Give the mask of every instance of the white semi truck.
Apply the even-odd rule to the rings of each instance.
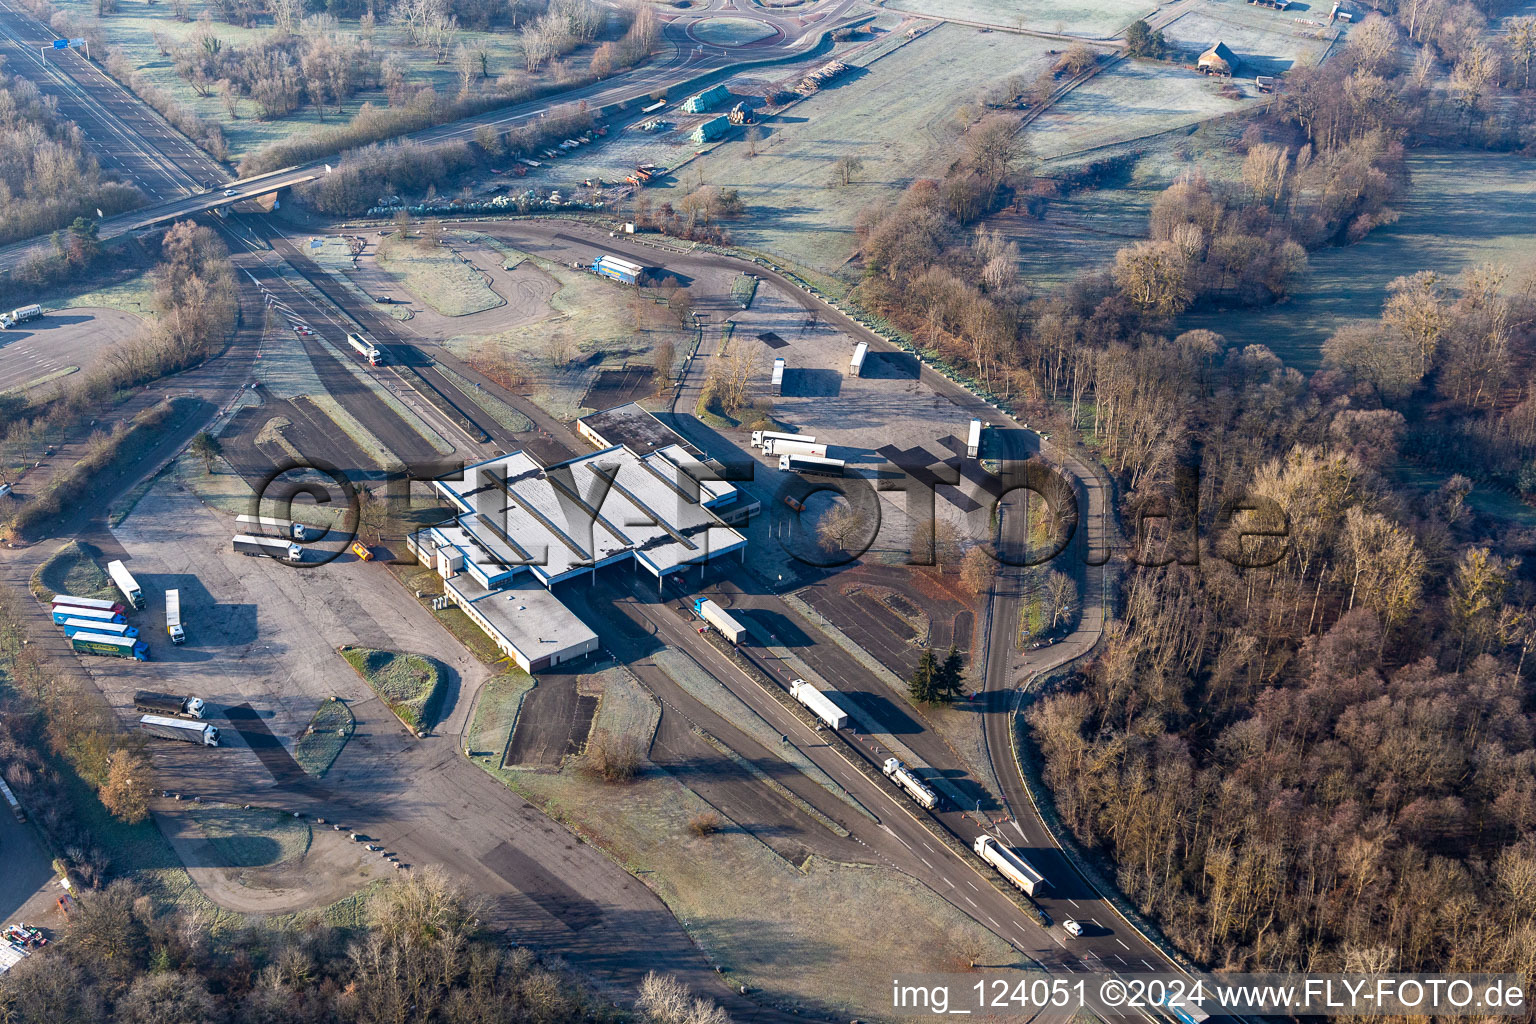
[[[707,623],[715,628],[733,644],[739,644],[746,638],[746,631],[738,621],[712,600],[697,598],[694,603],[695,610]]]
[[[238,525],[252,534],[261,536],[289,538],[302,543],[308,539],[308,530],[304,524],[284,519],[252,515],[239,515],[236,521]]]
[[[42,307],[37,304],[31,304],[14,309],[7,313],[0,313],[0,328],[7,328],[42,317],[43,313]]]
[[[924,809],[933,810],[939,806],[939,798],[935,791],[928,786],[898,758],[890,757],[883,764],[883,773],[894,782]]]
[[[270,557],[298,562],[303,559],[303,550],[298,544],[275,538],[260,537],[248,535],[236,535],[232,542],[234,551],[245,555],[256,556],[264,555]]]
[[[111,560],[106,567],[108,574],[115,585],[130,605],[135,609],[143,609],[145,601],[142,589],[121,560]]]
[[[171,589],[166,591],[165,597],[166,605],[165,615],[167,632],[173,644],[181,644],[185,642],[186,637],[181,618],[179,589]]]
[[[845,728],[848,723],[848,715],[824,693],[803,679],[795,679],[790,686],[791,695],[810,710],[830,728],[837,730]]]
[[[1046,877],[1022,857],[989,835],[982,835],[976,839],[973,845],[974,852],[992,866],[1010,882],[1030,896],[1038,896],[1048,885]]]
[[[814,443],[817,438],[813,435],[796,434],[758,430],[751,433],[751,446],[761,448],[770,441],[778,440]]]
[[[346,338],[349,346],[373,366],[384,365],[384,356],[378,346],[364,336],[356,333],[347,333]]]
[[[778,468],[782,471],[805,475],[844,476],[846,463],[840,459],[797,454],[784,454],[779,456]]]
[[[765,455],[770,456],[799,455],[820,458],[827,458],[828,448],[827,444],[777,438],[772,438],[764,442],[763,450]]]
[[[220,731],[217,727],[210,724],[158,715],[144,715],[139,722],[141,730],[157,737],[185,742],[197,743],[209,747],[217,747],[219,743]]]

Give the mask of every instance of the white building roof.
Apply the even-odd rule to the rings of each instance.
[[[457,526],[435,528],[437,539],[460,548],[488,584],[519,571],[509,566],[524,563],[545,585],[629,555],[659,576],[682,566],[700,563],[746,545],[744,538],[703,505],[733,498],[736,489],[724,481],[698,481],[684,469],[693,460],[675,444],[642,457],[618,446],[545,468],[521,451],[466,468],[461,474],[437,480],[437,489],[461,509]]]

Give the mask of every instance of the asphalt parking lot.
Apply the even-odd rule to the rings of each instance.
[[[73,366],[84,372],[92,370],[116,347],[133,336],[144,321],[133,313],[107,308],[80,308],[50,312],[40,318],[0,332],[0,392],[21,388]]]

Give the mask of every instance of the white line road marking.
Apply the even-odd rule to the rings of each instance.
[[[1149,962],[1147,962],[1144,958],[1140,961],[1150,970],[1156,970]]]
[[[1121,940],[1116,936],[1116,942],[1125,950],[1129,951],[1129,947]]]
[[[1016,819],[1013,824],[1021,839],[1027,842],[1027,837]]]
[[[979,911],[978,905],[967,896],[962,895],[963,897],[971,906]]]
[[[1074,908],[1079,908],[1080,910],[1080,905],[1074,900],[1068,898],[1068,902],[1071,903]]]
[[[935,870],[932,864],[930,863],[924,858],[919,855],[919,859],[931,870]]]
[[[967,879],[967,883],[973,890],[979,892],[979,888],[975,884],[975,883]]]

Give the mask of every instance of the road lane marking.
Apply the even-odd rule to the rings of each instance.
[[[1116,942],[1125,950],[1129,951],[1129,947],[1120,939],[1116,936]]]

